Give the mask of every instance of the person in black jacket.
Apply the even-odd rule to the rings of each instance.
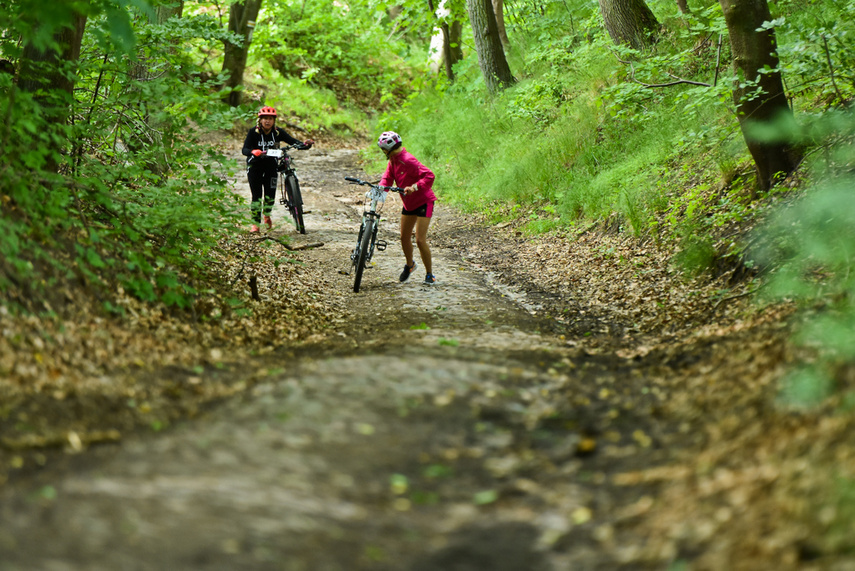
[[[314,142],[310,139],[302,142],[294,138],[283,129],[275,125],[277,114],[275,108],[264,105],[257,114],[257,125],[248,132],[242,148],[242,154],[247,157],[247,174],[251,192],[251,215],[253,222],[249,232],[258,232],[263,217],[264,224],[271,230],[272,222],[270,215],[275,201],[276,186],[278,174],[276,158],[266,156],[267,150],[279,148],[281,141],[291,145],[299,145],[298,149],[309,149]]]

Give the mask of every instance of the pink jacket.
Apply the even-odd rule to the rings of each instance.
[[[417,191],[408,195],[400,195],[406,210],[414,210],[425,204],[438,200],[432,190],[435,177],[432,171],[423,165],[403,147],[401,152],[389,159],[388,164],[379,184],[383,186],[392,186],[405,187],[417,184]]]

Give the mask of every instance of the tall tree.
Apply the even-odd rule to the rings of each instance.
[[[162,25],[167,22],[170,18],[181,18],[183,12],[184,0],[180,0],[173,2],[168,2],[155,6],[153,10],[148,14],[148,20],[150,24],[157,25]],[[138,81],[147,79],[152,72],[150,64],[145,57],[141,57],[132,70],[132,77]]]
[[[454,65],[463,59],[462,41],[463,33],[463,24],[460,19],[454,19],[450,25],[447,25],[448,29],[447,34],[444,30],[443,61],[447,77],[452,81],[454,80],[454,73],[453,69]]]
[[[157,23],[161,24],[173,17],[181,18],[182,14],[183,14],[184,0],[178,0],[176,1],[156,6],[155,10],[156,14],[154,21]]]
[[[44,46],[31,41],[26,42],[22,52],[18,85],[22,90],[37,94],[44,104],[51,95],[59,95],[66,99],[66,103],[70,103],[74,85],[73,72],[80,55],[81,45],[88,15],[81,11],[73,11],[70,15],[69,23],[52,34],[53,41],[50,45]],[[36,22],[35,29],[39,28],[40,24]]]
[[[254,24],[263,0],[237,0],[230,5],[228,31],[242,38],[240,43],[229,41],[225,42],[224,49],[223,74],[229,74],[224,86],[233,89],[225,99],[233,107],[240,104],[241,92],[234,89],[243,84],[243,77]]]
[[[639,50],[655,42],[660,26],[654,14],[643,0],[598,0],[605,28],[613,42],[618,45],[626,45]]]
[[[447,79],[453,83],[454,75],[453,66],[463,59],[462,44],[462,24],[454,9],[453,2],[442,0],[437,8],[433,0],[428,0],[430,10],[440,21],[440,28],[442,35],[442,51],[441,56]]]
[[[64,14],[63,24],[51,34],[52,41],[44,45],[31,40],[25,42],[20,59],[18,85],[22,91],[33,93],[36,103],[42,108],[46,121],[44,135],[52,139],[51,146],[67,137],[61,132],[71,113],[74,94],[75,76],[87,19],[88,1],[75,6],[61,6],[69,11]],[[56,154],[52,153],[47,156],[46,170],[58,172],[60,167]],[[40,21],[41,14],[36,11],[33,29],[38,30],[46,23]]]
[[[489,92],[494,94],[514,84],[515,80],[512,74],[503,49],[491,0],[465,0],[473,33],[480,68]]]
[[[769,128],[786,125],[782,132],[787,132],[794,119],[786,97],[777,54],[775,30],[771,28],[764,29],[763,24],[772,20],[766,0],[720,0],[729,34],[733,58],[733,66],[738,78],[734,84],[733,96],[742,133],[756,166],[758,189],[765,190],[770,188],[778,178],[794,171],[802,157],[801,151],[792,140],[785,135],[774,137],[768,135]],[[764,127],[765,133],[762,137],[758,131]]]
[[[510,45],[504,21],[504,0],[492,0],[493,11],[496,19],[499,36],[503,46],[506,51],[510,49]]]

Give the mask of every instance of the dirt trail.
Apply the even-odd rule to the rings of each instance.
[[[661,498],[661,482],[695,469],[684,462],[698,442],[700,419],[666,407],[668,376],[680,367],[663,368],[661,360],[598,355],[577,347],[556,322],[532,312],[525,294],[495,285],[489,273],[463,258],[454,242],[463,219],[440,205],[433,226],[436,286],[423,285],[421,270],[406,284],[396,282],[403,261],[397,241],[398,200],[392,199],[380,229],[390,248],[376,254],[359,294],[350,294],[341,327],[314,340],[258,357],[253,363],[230,365],[231,374],[259,370],[246,392],[197,418],[162,433],[132,437],[120,445],[98,447],[50,467],[37,477],[7,486],[0,496],[0,571],[158,569],[329,571],[528,571],[576,569],[668,569],[696,556],[684,550],[710,544],[687,523],[684,537],[652,537],[641,523]],[[342,179],[360,172],[354,151],[314,151],[296,156],[306,205],[307,235],[301,236],[285,225],[278,205],[272,235],[289,234],[294,244],[323,242],[323,247],[300,252],[303,264],[327,266],[329,287],[348,292],[353,279],[343,274],[357,232],[361,193]],[[733,560],[727,554],[702,568]]]

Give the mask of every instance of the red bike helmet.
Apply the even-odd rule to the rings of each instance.
[[[392,131],[387,131],[382,133],[378,139],[377,143],[380,148],[386,151],[390,151],[398,145],[402,143],[401,137],[396,133]]]
[[[270,116],[277,117],[277,113],[275,108],[269,106],[265,106],[260,109],[257,115],[259,117],[266,116]]]

